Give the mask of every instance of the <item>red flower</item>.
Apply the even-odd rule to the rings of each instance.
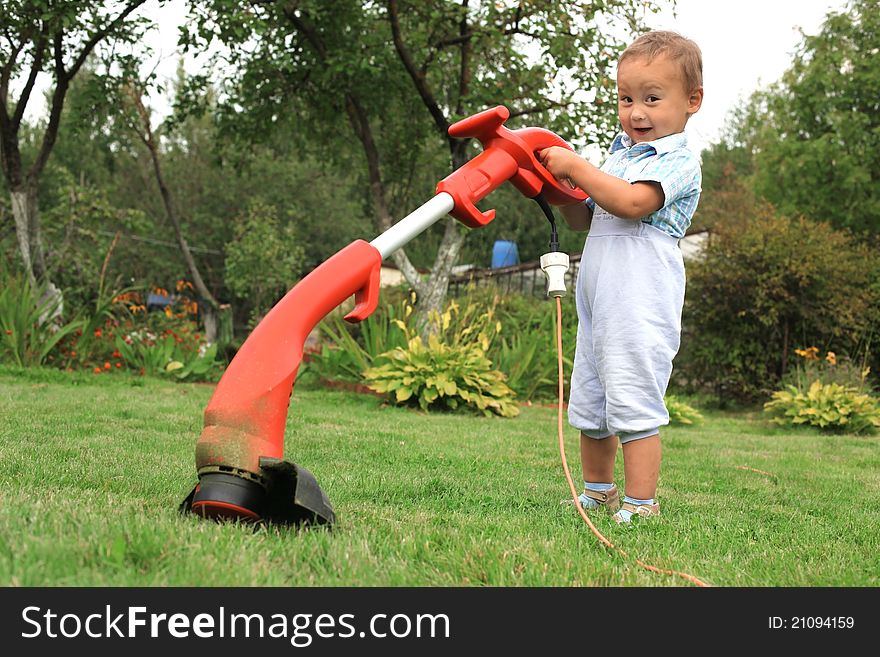
[[[105,362],[104,365],[104,369],[107,370],[111,369],[111,363],[109,362]]]
[[[101,368],[97,367],[95,367],[93,371],[95,374],[99,374],[102,372]]]
[[[118,350],[114,350],[111,355],[114,358],[121,358],[121,355],[119,351]]]
[[[119,362],[118,361],[115,365],[116,368],[121,368],[122,366],[123,365]]]
[[[102,330],[101,328],[97,328],[96,330],[95,328],[94,335],[96,337],[102,337]]]

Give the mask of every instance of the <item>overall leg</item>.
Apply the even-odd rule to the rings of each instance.
[[[592,297],[595,292],[595,278],[601,258],[597,248],[591,248],[591,242],[588,238],[577,281],[576,298],[579,322],[574,364],[571,381],[568,412],[570,424],[580,430],[580,449],[584,490],[579,499],[584,509],[594,509],[603,506],[613,513],[619,506],[619,495],[613,481],[614,466],[618,443],[618,438],[608,430],[605,417],[606,400],[603,384],[596,367],[593,348],[592,313]]]

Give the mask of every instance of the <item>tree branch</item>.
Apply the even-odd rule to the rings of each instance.
[[[13,46],[8,60],[0,73],[0,99],[5,103],[8,93],[8,86],[15,63],[19,54],[23,48],[25,43],[30,35],[26,32],[21,35],[21,42],[17,46],[13,45],[11,38],[9,44]]]
[[[148,149],[153,166],[154,175],[159,189],[166,215],[173,227],[178,244],[198,294],[213,309],[217,309],[219,304],[206,285],[202,277],[183,232],[181,223],[174,204],[172,194],[166,183],[161,166],[159,150],[152,128],[150,114],[143,102],[141,91],[131,83],[125,87],[125,93],[137,113],[141,126],[138,131],[138,135]]]
[[[61,80],[65,78],[65,70],[63,58],[63,39],[64,33],[63,28],[59,27],[57,32],[53,33],[53,59],[55,67],[56,81],[56,88]]]
[[[289,4],[287,4],[281,9],[285,16],[307,39],[315,49],[319,56],[322,62],[326,63],[327,55],[326,48],[313,27],[296,14],[296,7]]]
[[[133,0],[117,17],[103,28],[96,31],[83,47],[79,55],[74,61],[69,71],[69,79],[75,76],[89,55],[100,41],[106,37],[136,9],[142,5],[147,0]]]
[[[36,79],[38,74],[42,70],[43,60],[48,40],[48,26],[44,23],[39,37],[35,42],[35,47],[34,58],[28,79],[17,101],[11,127],[13,131],[17,131],[21,121]]]
[[[437,128],[449,142],[451,147],[452,141],[447,132],[450,124],[427,85],[425,77],[416,67],[412,58],[402,39],[400,28],[397,0],[388,0],[388,15],[391,26],[394,45],[405,68],[413,81],[418,93],[433,119]]]
[[[56,82],[52,97],[49,119],[38,154],[28,172],[27,177],[31,183],[35,183],[44,168],[56,139],[64,100],[69,84],[69,79],[64,72],[63,51],[63,29],[59,28],[54,35],[53,43],[56,74]]]
[[[381,177],[380,158],[366,111],[358,98],[351,92],[345,92],[344,97],[345,108],[349,123],[362,145],[367,162],[371,196],[380,230],[386,230],[391,227],[393,219],[388,208],[385,188]],[[323,63],[327,58],[327,50],[315,29],[295,13],[295,8],[286,4],[282,9],[285,16],[306,38],[318,54]],[[391,257],[407,281],[420,296],[426,289],[421,281],[417,270],[411,263],[403,249],[398,249]]]
[[[56,84],[52,97],[49,120],[43,138],[39,152],[28,173],[28,177],[32,180],[36,180],[44,168],[56,140],[63,106],[68,87],[70,82],[99,41],[103,39],[133,11],[145,2],[145,0],[133,0],[118,16],[104,27],[96,31],[85,45],[79,55],[74,61],[69,70],[65,70],[63,58],[63,28],[59,27],[54,35],[54,57],[56,76]]]
[[[460,117],[463,112],[463,100],[468,94],[471,75],[470,62],[470,58],[472,50],[470,39],[466,39],[461,43],[460,54],[460,63],[457,100],[456,105],[456,115]],[[462,16],[459,25],[459,29],[461,36],[469,34],[467,15],[468,0],[464,0],[462,6]]]
[[[533,107],[510,111],[510,118],[513,118],[532,114],[545,112],[554,109],[566,109],[576,104],[572,101],[564,102],[559,102],[549,101],[546,105]]]

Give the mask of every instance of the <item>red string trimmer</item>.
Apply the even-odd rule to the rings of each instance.
[[[439,183],[434,197],[369,243],[359,239],[332,256],[291,289],[270,311],[249,336],[226,369],[204,413],[204,428],[196,446],[196,465],[199,482],[180,507],[208,518],[287,524],[332,524],[336,516],[327,496],[307,468],[283,460],[285,427],[290,399],[307,336],[319,321],[354,294],[356,305],[344,319],[353,322],[364,320],[378,305],[381,262],[448,213],[472,229],[487,225],[495,218],[495,210],[482,212],[474,205],[507,180],[528,198],[537,199],[547,213],[547,203],[558,205],[586,200],[583,191],[562,186],[537,158],[535,153],[552,146],[572,147],[554,133],[540,128],[509,129],[503,126],[510,113],[500,105],[457,122],[448,129],[452,138],[478,138],[485,150]]]

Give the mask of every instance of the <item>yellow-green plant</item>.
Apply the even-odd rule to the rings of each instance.
[[[679,424],[690,425],[702,422],[703,418],[702,414],[695,408],[680,400],[673,395],[666,395],[664,400],[670,417],[670,424]]]
[[[812,383],[807,392],[803,392],[794,386],[789,386],[784,390],[773,393],[772,400],[764,404],[765,411],[773,415],[772,421],[783,426],[808,424],[830,432],[864,433],[873,434],[880,428],[880,400],[859,392],[856,388],[835,383],[824,384],[819,379]]]
[[[389,394],[397,404],[417,404],[426,411],[432,408],[444,408],[452,410],[470,407],[488,416],[494,414],[512,418],[519,413],[514,391],[506,384],[506,376],[494,368],[487,354],[493,339],[501,331],[501,325],[494,317],[494,305],[483,311],[476,303],[467,303],[463,307],[453,299],[442,313],[434,313],[428,318],[439,330],[439,335],[431,335],[425,341],[402,319],[392,320],[403,332],[406,339],[406,346],[393,349],[380,355],[375,361],[379,364],[365,371],[364,376],[372,390]]]
[[[418,335],[410,339],[406,348],[398,347],[382,355],[383,364],[369,369],[364,374],[370,388],[377,392],[389,394],[394,402],[401,404],[417,404],[425,411],[435,408],[456,409],[470,406],[488,416],[495,414],[505,417],[513,417],[519,413],[512,390],[505,384],[505,375],[494,368],[479,343],[450,345],[440,342],[436,336],[429,336],[426,345]]]

